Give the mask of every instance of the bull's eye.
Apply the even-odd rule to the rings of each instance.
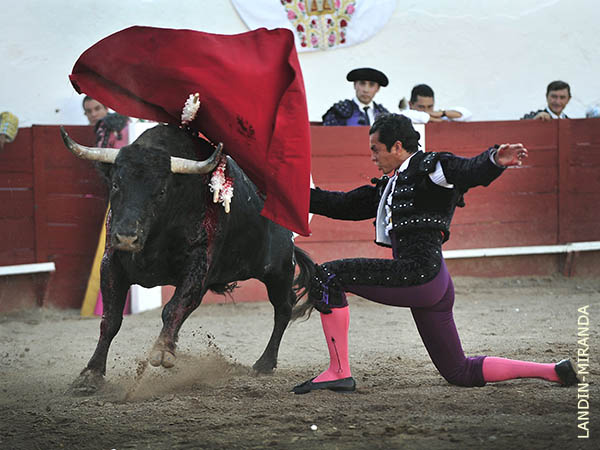
[[[117,183],[113,182],[112,185],[112,190],[114,191],[118,191],[119,189],[119,185],[118,187]]]

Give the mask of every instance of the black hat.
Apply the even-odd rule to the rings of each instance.
[[[363,80],[377,82],[379,85],[384,87],[388,85],[389,81],[385,74],[375,69],[371,68],[360,68],[352,70],[348,73],[346,77],[348,81],[358,81]]]

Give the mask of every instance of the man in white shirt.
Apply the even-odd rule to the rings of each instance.
[[[564,112],[564,110],[571,98],[570,85],[563,81],[557,80],[552,82],[548,85],[546,95],[547,105],[544,109],[536,110],[524,115],[521,119],[530,119],[548,121],[553,119],[568,118],[568,117]]]
[[[354,83],[354,87],[356,95],[352,100],[348,99],[340,101],[334,104],[322,117],[324,126],[370,126],[379,114],[388,112],[388,110],[380,104],[375,103],[373,99],[381,86],[385,87],[389,83],[388,79],[384,73],[378,70],[370,68],[361,68],[352,70],[348,73],[346,79]]]
[[[399,104],[401,114],[411,119],[412,123],[422,123],[448,121],[463,122],[470,121],[472,117],[472,113],[464,107],[456,106],[449,109],[435,110],[434,90],[426,84],[420,84],[413,87],[410,100],[408,104],[410,109],[406,110],[406,102],[403,98]]]

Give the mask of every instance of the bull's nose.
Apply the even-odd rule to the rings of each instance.
[[[115,236],[115,243],[117,248],[124,250],[137,250],[139,247],[139,241],[138,236],[134,235],[125,235],[116,233]]]

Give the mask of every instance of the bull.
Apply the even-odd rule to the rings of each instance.
[[[274,308],[274,327],[266,348],[252,368],[259,373],[270,373],[276,366],[279,346],[284,332],[291,318],[293,307],[307,291],[315,265],[306,253],[293,244],[291,232],[260,215],[264,200],[254,185],[234,160],[227,156],[227,174],[232,179],[235,191],[229,214],[214,201],[207,182],[220,159],[221,145],[215,151],[211,144],[175,126],[159,125],[146,131],[131,144],[120,149],[89,148],[75,142],[61,129],[62,137],[68,149],[79,157],[97,161],[110,183],[110,210],[107,222],[107,244],[101,265],[101,288],[104,309],[97,346],[87,365],[73,384],[76,391],[91,393],[100,387],[104,379],[107,357],[111,342],[120,329],[128,288],[134,283],[148,288],[160,285],[175,285],[175,292],[162,311],[163,327],[150,352],[148,360],[151,365],[169,368],[175,365],[178,333],[185,320],[199,306],[207,290],[222,294],[231,291],[237,281],[255,278],[266,284],[269,300]],[[198,154],[210,155],[209,159],[198,161]]]

